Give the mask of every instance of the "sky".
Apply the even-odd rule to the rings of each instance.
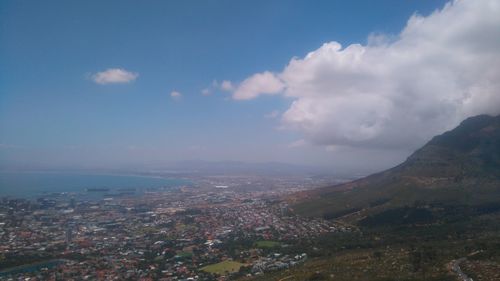
[[[454,127],[467,117],[479,114],[500,114],[500,2],[493,0],[419,1],[267,1],[43,1],[7,0],[0,3],[0,168],[99,168],[152,167],[185,160],[266,162],[281,162],[325,167],[335,171],[377,171],[397,164],[435,135]]]

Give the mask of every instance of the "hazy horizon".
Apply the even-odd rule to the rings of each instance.
[[[0,169],[105,169],[162,167],[185,161],[268,163],[273,162],[315,167],[332,172],[374,172],[397,165],[433,136],[455,127],[465,118],[480,114],[500,114],[500,35],[499,4],[494,1],[392,1],[317,1],[274,1],[153,1],[145,3],[132,1],[80,2],[54,1],[2,1],[0,8]]]

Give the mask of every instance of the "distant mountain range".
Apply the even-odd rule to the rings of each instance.
[[[113,168],[72,167],[58,168],[59,167],[49,168],[44,168],[24,166],[16,167],[0,167],[0,171],[9,171],[64,172],[74,173],[76,172],[100,174],[153,175],[156,176],[160,175],[164,176],[173,175],[191,175],[195,174],[202,175],[249,175],[272,176],[279,176],[283,175],[288,176],[327,175],[332,175],[331,171],[324,167],[295,164],[276,162],[253,162],[231,161],[216,161],[188,160],[186,161],[180,161],[167,164],[147,164],[141,165],[121,166]],[[343,173],[335,175],[341,178],[356,178],[356,175]]]
[[[290,197],[294,210],[299,213],[310,216],[322,216],[326,218],[341,218],[355,220],[360,220],[368,216],[394,209],[410,206],[446,205],[467,206],[474,208],[493,206],[500,208],[500,116],[481,115],[466,119],[457,128],[435,137],[420,149],[415,152],[403,163],[391,169],[348,183],[296,194]]]
[[[317,167],[304,165],[292,164],[277,162],[256,162],[256,163],[236,161],[213,161],[191,160],[189,161],[180,161],[170,166],[170,170],[190,173],[217,174],[255,174],[264,175],[297,174],[326,172],[325,169]]]

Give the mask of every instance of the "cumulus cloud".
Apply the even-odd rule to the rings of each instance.
[[[98,84],[102,84],[123,83],[128,83],[134,81],[138,77],[138,73],[130,72],[126,70],[118,68],[112,68],[104,71],[93,74],[91,77],[94,82]]]
[[[182,94],[179,92],[174,90],[174,92],[173,90],[170,94],[170,97],[175,100],[180,100],[182,98]]]
[[[218,80],[213,80],[211,84],[205,88],[201,90],[201,94],[204,96],[209,96],[218,91],[230,92],[234,91],[235,88],[232,82],[228,80],[224,80],[221,82],[216,81]]]
[[[292,104],[282,116],[283,126],[299,131],[308,142],[326,146],[359,146],[377,148],[415,148],[436,134],[451,128],[464,118],[478,114],[500,114],[500,2],[496,0],[455,0],[427,16],[413,15],[399,34],[391,37],[380,34],[370,36],[367,44],[352,44],[344,48],[337,42],[326,43],[302,58],[293,58],[281,72],[274,73],[268,71],[252,75],[236,86],[232,94],[234,99],[245,100],[268,94],[277,94],[293,98]]]
[[[222,82],[220,86],[221,90],[226,91],[232,91],[234,90],[234,86],[231,81],[225,80],[223,81]]]
[[[204,96],[208,96],[215,92],[220,86],[218,81],[217,80],[213,80],[211,84],[205,88],[201,90],[201,94]]]
[[[262,94],[277,94],[284,90],[285,85],[281,79],[275,74],[268,71],[261,73],[257,73],[246,79],[235,89],[233,94],[233,98],[237,100],[245,100],[252,99]]]

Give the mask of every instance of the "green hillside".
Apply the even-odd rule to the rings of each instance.
[[[363,219],[367,216],[376,214],[390,209],[408,207],[425,208],[441,217],[443,208],[466,208],[468,213],[481,212],[500,202],[500,116],[495,117],[481,115],[464,120],[457,128],[435,137],[424,146],[413,154],[403,163],[389,170],[346,184],[314,190],[298,199],[296,197],[292,208],[299,214],[310,216],[322,216],[328,219],[341,218],[357,221]]]
[[[494,117],[482,115],[464,120],[457,128],[435,137],[409,157],[405,162],[391,169],[349,183],[296,194],[289,198],[294,211],[301,215],[322,217],[352,224],[357,231],[349,233],[332,233],[292,246],[312,257],[302,265],[290,269],[244,280],[284,280],[291,281],[314,280],[365,281],[428,280],[466,280],[485,281],[500,280],[500,166],[500,116]],[[458,267],[464,274],[456,273]]]

